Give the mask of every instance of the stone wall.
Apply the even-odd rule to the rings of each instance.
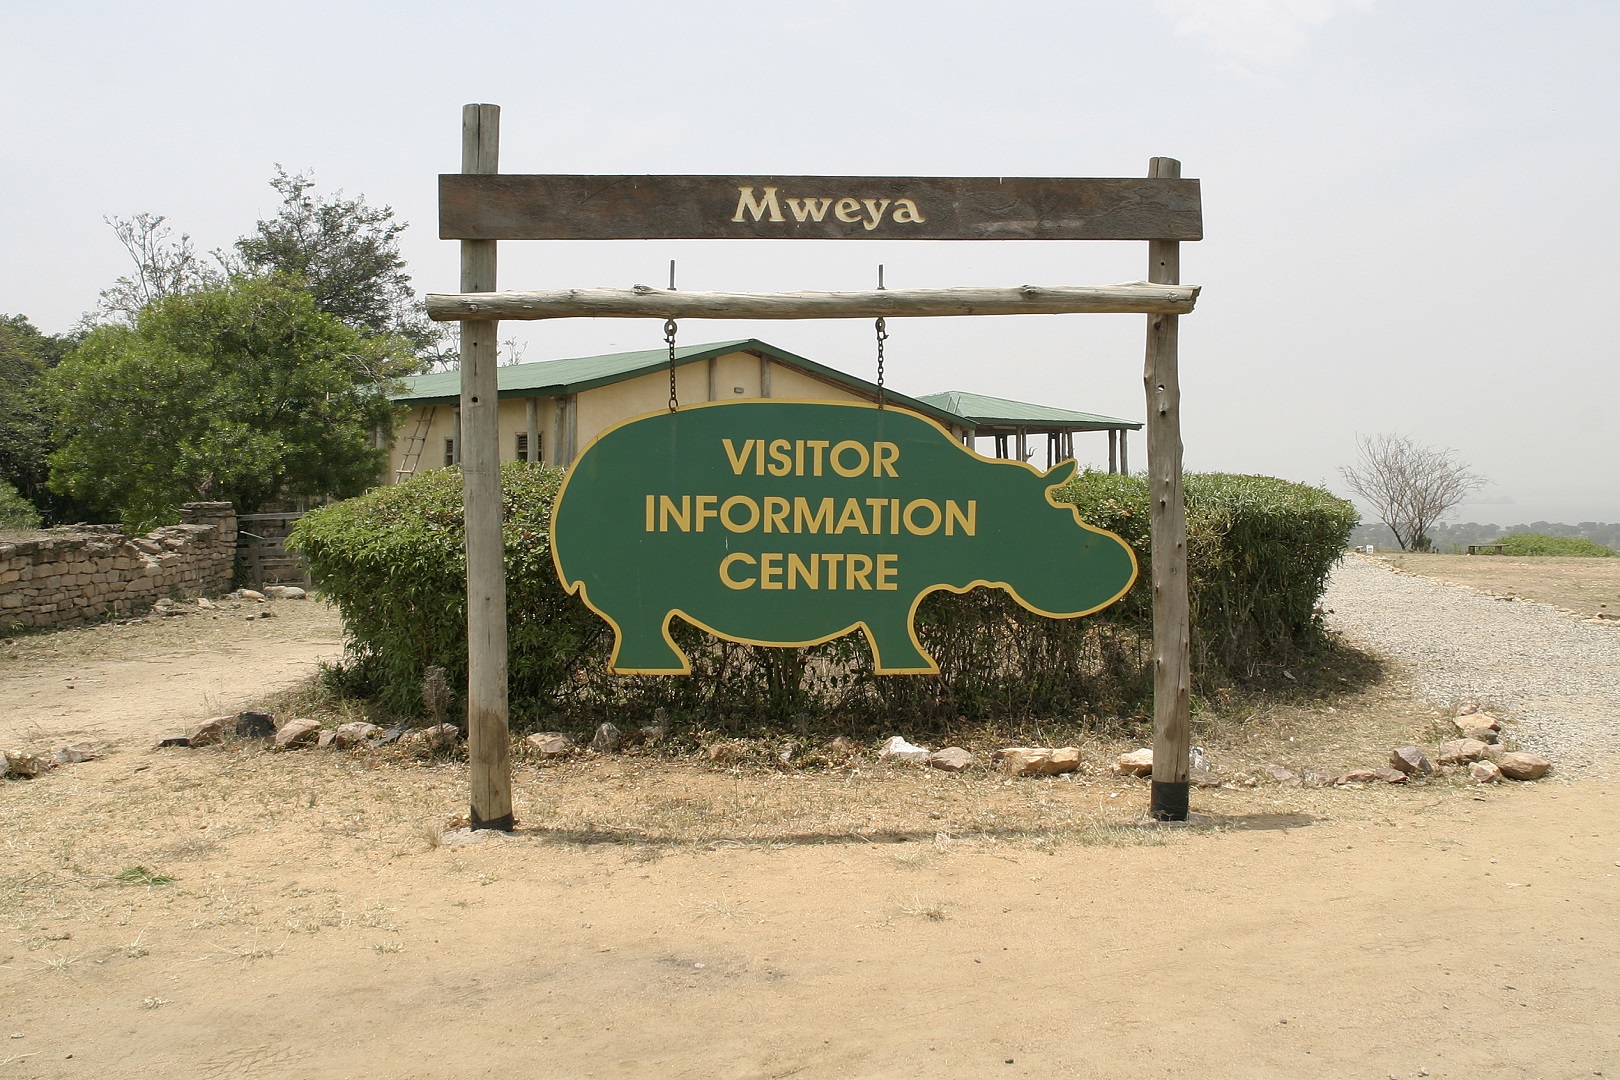
[[[127,538],[117,526],[78,526],[55,529],[40,538],[0,543],[0,629],[17,626],[33,628],[67,625],[143,610],[158,599],[221,595],[231,588],[237,530],[234,510],[230,502],[199,502],[182,507],[182,524],[159,528],[141,537]]]

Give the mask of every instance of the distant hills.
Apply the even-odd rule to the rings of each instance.
[[[1442,523],[1431,528],[1429,534],[1436,552],[1462,551],[1469,545],[1491,543],[1506,535],[1517,533],[1536,533],[1552,536],[1584,538],[1620,551],[1620,523],[1583,522],[1575,525],[1537,521],[1532,523],[1507,526],[1469,522],[1452,524]],[[1357,546],[1371,544],[1380,549],[1394,549],[1398,547],[1390,529],[1381,522],[1364,523],[1352,532],[1350,544]]]

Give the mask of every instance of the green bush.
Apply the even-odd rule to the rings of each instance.
[[[1617,554],[1613,549],[1585,538],[1554,536],[1536,533],[1514,533],[1494,542],[1503,545],[1505,555],[1524,556],[1612,557]]]
[[[865,641],[857,634],[803,650],[724,643],[676,619],[671,632],[693,663],[691,678],[614,677],[605,673],[612,632],[557,582],[549,550],[550,508],[564,474],[560,469],[511,462],[503,467],[511,709],[515,727],[587,726],[597,720],[649,715],[658,706],[712,729],[742,732],[789,724],[862,734],[903,724],[914,738],[945,731],[961,719],[1014,721],[1140,714],[1151,700],[1151,543],[1146,479],[1085,471],[1056,493],[1079,507],[1086,520],[1117,533],[1135,549],[1143,573],[1122,601],[1088,619],[1052,620],[1031,614],[999,590],[931,594],[917,610],[917,636],[941,666],[939,676],[875,678]],[[360,685],[393,712],[419,716],[422,672],[430,664],[441,665],[457,691],[466,684],[465,592],[459,469],[439,469],[304,516],[288,544],[306,554],[321,588],[340,606],[352,650],[346,685]],[[1320,489],[1264,477],[1206,474],[1186,477],[1189,572],[1195,688],[1244,680],[1298,659],[1319,641],[1317,598],[1357,519],[1353,506]]]
[[[0,480],[0,529],[25,530],[38,528],[41,523],[41,517],[34,505],[22,496],[14,486],[5,480]]]

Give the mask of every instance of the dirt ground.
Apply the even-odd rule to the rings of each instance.
[[[1308,788],[1249,778],[1267,761],[1295,769],[1366,766],[1396,741],[1437,738],[1434,711],[1388,683],[1326,701],[1244,709],[1201,721],[1197,737],[1232,786],[1194,790],[1194,828],[1141,827],[1146,782],[1113,778],[1101,767],[1125,744],[1088,746],[1084,776],[1026,781],[870,763],[823,773],[746,771],[650,756],[593,757],[560,766],[518,761],[515,835],[443,831],[467,800],[464,764],[387,752],[267,752],[256,744],[157,752],[150,735],[295,683],[338,637],[329,612],[280,603],[276,619],[146,623],[19,639],[0,654],[0,725],[28,736],[17,705],[65,733],[102,732],[107,756],[0,787],[0,1077],[916,1077],[1044,1076],[1587,1077],[1620,1071],[1619,761],[1535,784],[1474,787],[1453,776],[1405,787]],[[148,653],[176,675],[131,683]],[[197,697],[157,700],[182,680]]]
[[[341,623],[330,605],[308,601],[243,602],[220,599],[212,610],[184,605],[194,613],[158,619],[107,622],[44,634],[31,634],[0,642],[0,747],[87,740],[114,743],[146,741],[167,730],[185,728],[198,717],[234,711],[258,703],[277,690],[307,678],[317,663],[341,658]],[[271,618],[246,618],[265,612],[273,613]]]
[[[1585,616],[1601,615],[1620,618],[1620,558],[1480,556],[1403,553],[1384,553],[1379,556],[1398,570],[1464,586],[1490,595],[1536,600]]]

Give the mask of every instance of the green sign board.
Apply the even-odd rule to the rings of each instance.
[[[634,419],[603,432],[585,449],[566,479],[554,509],[552,548],[560,580],[612,626],[617,638],[609,668],[618,674],[686,674],[690,664],[668,635],[673,615],[730,641],[773,646],[807,646],[864,629],[878,674],[934,673],[938,666],[917,642],[913,618],[918,603],[931,591],[997,587],[1033,612],[1061,619],[1089,614],[1119,599],[1136,579],[1135,555],[1117,535],[1084,524],[1073,507],[1052,502],[1051,491],[1073,474],[1070,461],[1044,474],[1023,463],[983,458],[967,449],[934,421],[897,407],[801,401],[765,400],[697,405]]]

